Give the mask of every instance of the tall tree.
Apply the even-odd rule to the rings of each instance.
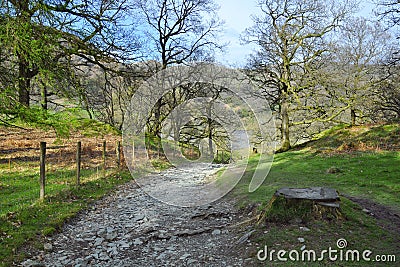
[[[318,0],[314,1],[302,0],[267,0],[258,2],[262,14],[254,18],[254,25],[246,30],[244,38],[245,42],[252,42],[258,44],[259,50],[252,57],[249,63],[250,69],[255,73],[254,77],[262,81],[265,88],[266,96],[270,101],[273,109],[277,109],[280,121],[281,146],[279,151],[286,151],[291,147],[290,137],[290,128],[294,123],[289,114],[292,102],[300,103],[301,93],[304,89],[316,86],[311,78],[307,81],[311,83],[299,84],[303,77],[308,77],[314,72],[317,62],[327,49],[325,37],[339,25],[350,11],[352,7],[348,1],[330,1]]]
[[[125,1],[105,1],[83,0],[54,1],[34,0],[5,0],[0,3],[0,42],[2,49],[9,48],[11,61],[17,70],[17,76],[18,100],[21,105],[29,106],[31,85],[34,77],[41,73],[43,78],[50,78],[59,70],[73,60],[85,60],[93,62],[98,62],[103,59],[117,54],[118,49],[127,47],[122,41],[123,31],[120,27],[119,20],[123,19],[123,12],[127,9]]]
[[[380,120],[393,121],[399,122],[400,120],[400,71],[397,66],[388,66],[381,75],[386,78],[380,83],[377,89],[377,99],[374,107],[376,110],[376,118]]]
[[[166,69],[169,65],[180,64],[191,61],[198,60],[211,60],[215,49],[221,48],[216,35],[220,29],[221,23],[216,14],[217,7],[213,0],[153,0],[149,1],[145,1],[141,4],[141,8],[145,16],[149,29],[146,33],[151,40],[150,49],[157,60],[161,62],[161,69]],[[165,104],[160,98],[155,106],[153,134],[159,136],[162,119],[161,109]],[[173,95],[174,106],[176,106],[175,91]]]
[[[398,41],[400,40],[400,35],[398,31],[399,30],[400,22],[400,2],[397,0],[381,0],[377,1],[377,0],[375,2],[377,6],[377,10],[376,8],[375,13],[377,15],[379,19],[387,23],[388,29],[393,28],[396,35],[397,36],[395,36]],[[399,62],[400,58],[400,49],[399,44],[398,42],[397,47],[397,48],[393,54],[393,59],[392,57],[391,63],[397,64]]]
[[[400,22],[400,2],[396,0],[376,0],[375,2],[377,6],[375,13],[382,22],[386,23],[387,27],[386,29],[394,35],[397,41],[392,50],[392,54],[388,59],[385,65],[385,70],[381,75],[384,81],[378,91],[377,95],[381,101],[378,104],[378,109],[382,112],[385,119],[394,120],[400,120],[400,88],[398,84],[400,73],[399,69],[400,55],[400,36],[399,32]]]
[[[373,107],[374,98],[374,90],[382,80],[377,74],[379,69],[390,55],[390,35],[386,33],[379,23],[369,22],[366,18],[360,17],[355,17],[347,20],[341,28],[336,42],[334,42],[336,59],[332,64],[336,67],[333,71],[340,80],[336,82],[341,88],[336,89],[341,92],[340,100],[348,105],[350,112],[350,124],[355,126],[357,118],[363,118],[368,109]]]

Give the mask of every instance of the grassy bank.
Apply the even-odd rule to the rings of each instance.
[[[356,152],[349,154],[328,155],[309,152],[309,151],[300,150],[298,151],[292,151],[276,155],[271,169],[262,186],[253,193],[243,195],[249,201],[256,201],[265,200],[265,196],[272,196],[276,189],[283,187],[299,187],[320,186],[333,187],[338,190],[340,194],[367,198],[392,207],[400,209],[400,152]],[[254,156],[250,161],[245,176],[238,185],[237,192],[243,192],[248,190],[248,184],[259,160]]]
[[[73,217],[80,211],[88,207],[89,204],[113,190],[116,186],[127,182],[133,178],[128,171],[116,172],[108,172],[106,177],[95,178],[97,175],[97,170],[85,170],[82,174],[82,183],[78,188],[72,183],[68,184],[74,177],[72,172],[60,170],[49,176],[49,183],[46,198],[44,202],[38,201],[39,189],[36,182],[37,175],[27,171],[19,176],[13,175],[8,175],[5,171],[0,175],[0,179],[3,188],[0,197],[1,210],[0,219],[0,266],[9,266],[11,262],[21,260],[24,256],[24,252],[19,249],[24,246],[32,246],[42,250],[42,238],[57,231],[63,224],[67,220]]]
[[[24,257],[24,248],[32,246],[41,249],[43,248],[43,237],[53,233],[59,229],[65,221],[76,215],[80,211],[86,208],[89,204],[112,191],[116,186],[133,179],[128,171],[121,171],[116,168],[116,142],[121,138],[118,133],[108,125],[87,119],[83,119],[66,112],[56,115],[61,117],[60,121],[50,122],[48,127],[39,128],[35,126],[16,122],[17,126],[11,127],[0,126],[0,266],[8,266]],[[46,197],[44,201],[39,201],[39,144],[42,140],[47,142],[46,163]],[[75,184],[76,170],[75,164],[76,150],[77,141],[82,141],[82,154],[81,185],[77,188]],[[103,173],[102,147],[103,141],[107,141],[107,152],[106,162],[107,170]],[[54,125],[59,128],[51,130]]]
[[[278,207],[276,213],[286,215],[291,219],[278,221],[267,218],[261,224],[253,238],[255,245],[252,257],[256,257],[257,251],[266,245],[271,249],[288,251],[295,249],[301,252],[301,247],[321,251],[330,247],[336,248],[336,241],[340,238],[346,239],[348,243],[347,249],[356,249],[362,251],[369,248],[373,253],[371,257],[380,254],[397,256],[397,265],[399,261],[400,240],[397,228],[389,227],[393,222],[382,219],[377,219],[365,212],[361,206],[349,200],[350,196],[371,201],[398,213],[400,212],[400,152],[396,150],[399,143],[400,126],[396,125],[385,126],[348,128],[341,127],[321,134],[319,139],[287,152],[276,155],[270,172],[261,187],[253,193],[248,193],[248,186],[258,161],[257,157],[251,157],[246,173],[232,193],[239,201],[240,207],[244,208],[259,205],[258,210],[262,209],[272,197],[276,189],[283,187],[299,187],[322,186],[336,188],[341,196],[341,210],[343,214],[343,220],[321,220],[297,218],[289,213],[293,211]],[[320,262],[298,262],[294,261],[282,262],[259,261],[260,266],[396,266],[396,263],[360,262],[331,261],[327,259]],[[304,231],[299,227],[307,227],[311,231]],[[304,242],[299,242],[298,237],[305,238]]]

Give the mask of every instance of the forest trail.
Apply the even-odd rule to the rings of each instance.
[[[24,262],[21,266],[154,266],[254,266],[256,258],[251,254],[256,245],[250,243],[247,237],[251,232],[251,228],[237,225],[246,219],[234,206],[234,200],[230,197],[225,197],[207,205],[192,207],[179,207],[166,204],[148,195],[145,187],[168,189],[163,187],[162,179],[180,179],[182,184],[199,183],[211,173],[215,173],[221,166],[213,165],[207,167],[198,165],[183,169],[170,169],[147,177],[145,185],[138,186],[134,181],[119,187],[115,192],[92,205],[89,209],[81,213],[71,222],[65,225],[60,233],[48,238],[45,245],[45,249]]]

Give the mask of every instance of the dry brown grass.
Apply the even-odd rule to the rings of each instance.
[[[86,137],[78,132],[72,133],[68,139],[58,139],[54,131],[45,131],[37,129],[31,129],[27,130],[11,128],[0,127],[0,164],[11,164],[14,168],[23,163],[26,165],[38,163],[40,155],[40,142],[47,142],[46,157],[46,162],[54,168],[66,168],[75,166],[76,152],[77,141],[81,141],[82,145],[82,168],[93,168],[102,164],[102,158],[103,142],[105,139],[107,146],[106,145],[107,152],[106,163],[107,167],[116,167],[116,147],[117,141],[121,141],[121,137],[116,135],[109,134],[102,137]],[[121,150],[122,164],[123,162],[123,154]]]

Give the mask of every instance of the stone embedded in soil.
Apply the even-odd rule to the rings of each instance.
[[[183,254],[180,258],[182,260],[183,260],[191,256],[189,253],[187,253]]]
[[[105,237],[106,240],[110,241],[114,240],[117,236],[117,233],[108,233]]]
[[[101,237],[99,237],[95,239],[94,247],[95,245],[95,247],[101,245],[105,239]]]
[[[300,227],[300,230],[303,231],[307,232],[311,230],[310,229],[306,227]]]
[[[213,229],[212,235],[217,235],[221,234],[221,230],[217,229],[215,229],[214,231]]]
[[[53,248],[52,244],[48,243],[45,243],[43,246],[44,250],[47,251],[51,251]]]
[[[34,261],[30,259],[29,259],[25,261],[20,264],[24,267],[44,267],[47,266],[42,263],[37,261]]]
[[[133,240],[133,245],[135,245],[135,246],[143,244],[143,243],[140,238],[137,238]]]

